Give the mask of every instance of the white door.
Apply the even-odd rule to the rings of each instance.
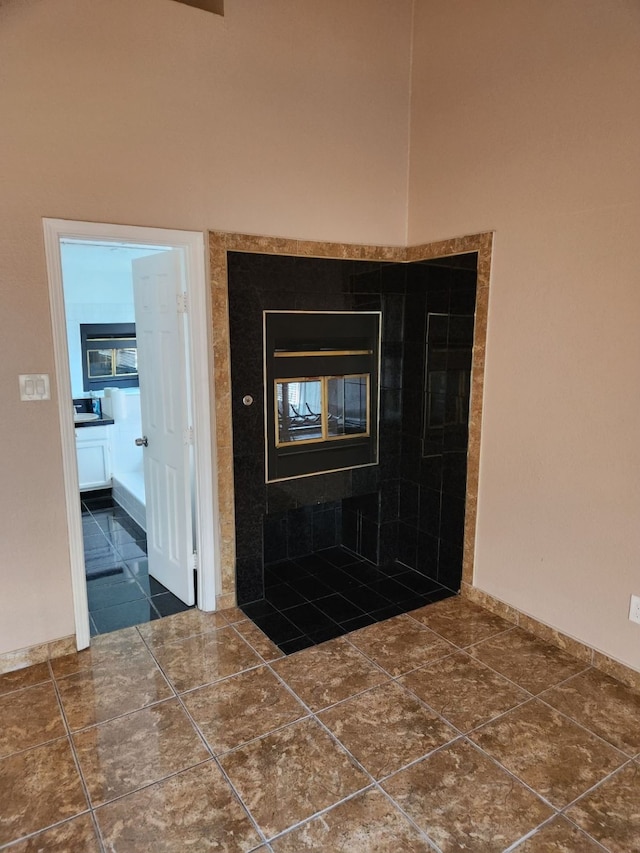
[[[187,385],[184,313],[181,309],[183,282],[180,252],[167,251],[133,261],[134,296],[143,437],[147,445],[143,446],[149,573],[189,606],[194,603],[193,548],[190,473],[190,437]]]

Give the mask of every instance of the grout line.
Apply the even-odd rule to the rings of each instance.
[[[392,806],[400,812],[405,818],[420,834],[433,849],[435,853],[442,853],[441,849],[436,843],[428,834],[426,830],[422,829],[419,825],[397,801],[378,783],[376,783],[376,789],[390,802]]]
[[[4,851],[15,847],[22,842],[28,841],[35,838],[42,833],[59,827],[71,822],[79,817],[88,816],[91,818],[95,828],[95,821],[92,810],[88,808],[76,814],[48,825],[35,831],[13,839],[8,842],[0,844],[0,850]],[[101,853],[104,853],[104,846],[100,834],[96,831],[97,838],[101,849]],[[44,848],[39,847],[38,851],[44,851]]]
[[[581,800],[611,779],[626,768],[632,766],[637,770],[637,763],[634,758],[630,758],[611,771],[607,775],[580,794],[559,810],[563,814]]]
[[[477,750],[501,770],[533,794],[537,798],[541,800],[553,810],[555,816],[560,813],[561,807],[557,807],[548,799],[543,795],[538,792],[503,764],[480,745],[464,736],[463,740],[473,748]]]
[[[76,748],[72,731],[66,713],[57,682],[53,679],[54,688],[62,717],[64,725],[67,731],[67,738],[73,759],[80,781],[94,828],[97,838],[103,852],[105,847],[93,810],[93,805],[87,782],[85,778]]]

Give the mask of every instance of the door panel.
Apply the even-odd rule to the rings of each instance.
[[[148,445],[143,448],[147,513],[147,539],[150,574],[188,605],[193,604],[195,599],[192,563],[193,542],[190,473],[190,446],[186,439],[189,423],[186,374],[185,318],[178,310],[178,297],[182,290],[182,276],[179,251],[169,251],[133,261],[134,292],[143,435],[148,438]]]

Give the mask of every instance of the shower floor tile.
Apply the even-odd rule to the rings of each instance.
[[[375,566],[345,549],[334,547],[301,557],[271,564],[265,568],[265,598],[239,606],[285,654],[290,654],[366,626],[422,607],[456,593],[417,571],[397,563],[386,566]]]

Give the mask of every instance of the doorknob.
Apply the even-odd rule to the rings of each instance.
[[[135,439],[135,445],[139,447],[147,447],[148,445],[148,439],[145,435],[143,437]]]

